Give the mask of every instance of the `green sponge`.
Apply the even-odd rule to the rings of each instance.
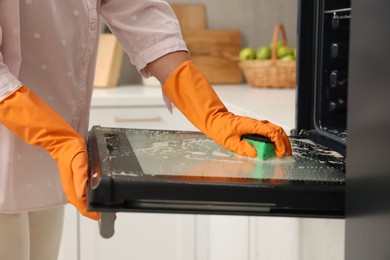
[[[255,134],[247,134],[242,136],[242,139],[248,142],[256,149],[257,153],[257,158],[264,160],[270,159],[274,157],[275,157],[275,155],[274,144],[267,138],[263,136]]]

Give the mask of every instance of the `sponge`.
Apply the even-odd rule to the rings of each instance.
[[[248,142],[256,149],[257,153],[257,158],[264,160],[270,159],[274,157],[275,157],[275,155],[274,144],[266,137],[256,134],[247,134],[242,136],[242,139]]]

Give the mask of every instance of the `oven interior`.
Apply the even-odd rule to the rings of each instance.
[[[298,38],[297,109],[297,129],[293,134],[306,137],[346,155],[347,133],[348,78],[349,33],[351,14],[351,5],[350,0],[322,0],[312,1],[300,0],[299,7]]]

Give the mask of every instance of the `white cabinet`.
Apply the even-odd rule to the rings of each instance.
[[[249,246],[250,257],[247,259],[254,260],[261,260],[265,259],[274,260],[302,260],[299,257],[299,241],[298,237],[299,233],[298,218],[276,217],[250,217],[249,235],[250,239]]]
[[[344,260],[345,236],[345,219],[318,219],[304,218],[299,220],[299,242],[300,260]]]
[[[94,107],[91,109],[90,120],[90,126],[99,125],[106,127],[120,127],[133,128],[156,129],[164,129],[181,130],[198,131],[191,123],[190,124],[181,112],[175,109],[171,115],[165,106],[146,106],[142,107],[136,106],[138,107]]]
[[[166,260],[171,260],[194,259],[194,215],[166,214],[123,213],[118,213],[115,223],[115,233],[113,237],[109,239],[105,239],[99,236],[97,222],[87,219],[81,217],[80,226],[80,260],[103,260],[110,259],[123,260],[132,259],[153,260],[157,259]]]

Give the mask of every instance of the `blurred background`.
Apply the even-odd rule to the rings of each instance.
[[[256,48],[260,45],[267,45],[271,42],[275,25],[280,22],[284,25],[287,35],[289,46],[296,47],[297,19],[297,0],[230,0],[227,2],[224,0],[167,0],[171,4],[204,4],[206,9],[206,25],[208,29],[224,29],[239,30],[241,33],[241,41],[242,47],[250,46]],[[121,70],[119,85],[138,84],[142,82],[141,76],[137,72],[133,65],[131,65],[128,57],[124,54]]]

